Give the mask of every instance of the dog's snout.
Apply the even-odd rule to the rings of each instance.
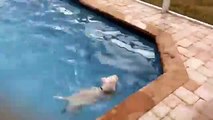
[[[119,79],[117,75],[114,75],[112,76],[115,81],[119,81],[117,80]]]

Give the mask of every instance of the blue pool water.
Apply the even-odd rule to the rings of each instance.
[[[0,0],[0,105],[0,111],[4,111],[5,108],[1,106],[4,105],[3,99],[7,101],[10,105],[10,111],[23,116],[23,120],[93,120],[104,113],[123,100],[128,96],[153,80],[162,72],[158,53],[155,44],[150,41],[146,37],[142,37],[128,31],[112,22],[101,17],[71,1],[49,0]],[[120,78],[118,86],[118,90],[111,100],[98,103],[94,105],[86,107],[74,115],[68,114],[62,114],[61,111],[65,106],[64,102],[53,99],[53,96],[58,95],[64,96],[69,95],[83,88],[87,88],[100,85],[100,78],[112,74],[117,74]]]

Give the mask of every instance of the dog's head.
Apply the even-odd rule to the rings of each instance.
[[[116,90],[116,86],[118,81],[118,76],[117,75],[113,75],[111,76],[102,78],[102,88],[104,92],[109,93],[114,92]]]

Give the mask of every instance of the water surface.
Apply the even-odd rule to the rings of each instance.
[[[19,114],[22,118],[21,120],[93,120],[104,113],[123,100],[128,96],[156,78],[161,74],[161,69],[159,57],[155,44],[145,37],[137,35],[91,12],[71,1],[49,0],[0,0],[0,117],[8,108],[11,113]],[[120,78],[118,86],[118,90],[111,100],[98,103],[94,105],[86,107],[78,113],[74,115],[66,114],[62,114],[61,111],[65,106],[64,102],[53,99],[53,96],[58,95],[67,96],[83,88],[88,88],[92,86],[100,86],[100,78],[112,74],[117,74]],[[6,103],[2,101],[7,101]]]

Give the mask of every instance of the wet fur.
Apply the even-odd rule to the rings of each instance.
[[[58,96],[54,96],[55,100],[56,99],[67,101],[67,105],[66,106],[62,111],[62,113],[64,113],[68,111],[74,112],[80,109],[84,106],[90,105],[99,101],[109,98],[115,91],[116,86],[118,78],[116,75],[115,75],[103,78],[102,79],[102,88],[94,87],[87,89],[81,90],[77,93],[76,93],[71,96],[66,97]]]

